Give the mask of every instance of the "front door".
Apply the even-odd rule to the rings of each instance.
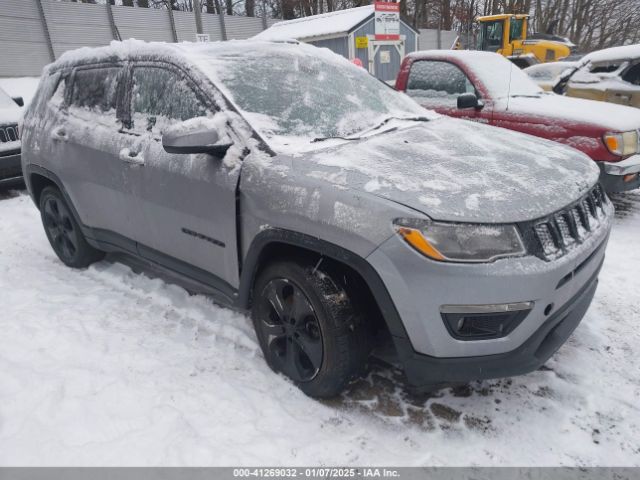
[[[606,92],[606,101],[636,107],[640,107],[640,61],[624,70],[615,82],[610,82]]]
[[[139,163],[130,167],[136,179],[139,251],[142,256],[225,291],[237,286],[239,281],[236,227],[236,191],[241,164],[203,154],[169,154],[162,147],[162,134],[166,129],[186,120],[198,117],[213,117],[216,107],[187,75],[167,64],[134,64],[130,74],[130,118],[127,131],[141,139],[142,149],[132,153]],[[230,135],[236,143],[240,141],[230,130],[219,134]],[[237,150],[233,149],[226,155],[237,155]]]

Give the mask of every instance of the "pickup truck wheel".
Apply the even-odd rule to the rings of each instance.
[[[272,369],[289,377],[303,392],[312,397],[325,398],[339,394],[351,379],[363,370],[370,348],[368,331],[344,290],[327,274],[309,265],[288,261],[273,263],[264,269],[255,283],[252,308],[252,318],[260,345],[267,362]]]
[[[104,253],[95,249],[88,244],[70,209],[60,191],[54,187],[45,187],[40,196],[40,209],[42,222],[48,239],[54,251],[64,264],[73,268],[85,268],[104,257]]]

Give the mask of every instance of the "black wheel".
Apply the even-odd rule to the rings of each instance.
[[[307,394],[314,397],[331,397],[340,393],[351,379],[363,370],[370,350],[369,332],[345,291],[326,273],[316,269],[311,265],[289,261],[283,261],[267,266],[258,277],[254,287],[252,317],[258,339],[267,362],[273,370],[283,373],[292,380]]]
[[[70,209],[59,190],[54,187],[46,187],[42,192],[40,198],[40,210],[42,220],[47,237],[53,249],[62,262],[66,265],[73,268],[85,268],[104,257],[104,252],[95,249],[88,244]]]

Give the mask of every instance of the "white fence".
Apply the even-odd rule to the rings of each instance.
[[[442,30],[440,32],[440,40],[438,43],[438,31],[434,29],[420,29],[420,35],[418,40],[419,46],[419,50],[447,49],[451,49],[455,41],[458,37],[458,33],[454,31]]]
[[[195,41],[197,31],[195,13],[143,8],[63,2],[52,0],[1,0],[0,23],[0,77],[31,76],[39,75],[44,66],[57,58],[65,51],[85,46],[99,46],[108,44],[111,40],[133,38],[150,41]],[[278,21],[274,19],[209,14],[202,12],[202,33],[209,34],[211,40],[240,39],[249,38]]]

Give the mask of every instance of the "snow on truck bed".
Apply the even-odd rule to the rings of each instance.
[[[637,435],[640,424],[639,308],[637,304],[639,249],[630,249],[640,235],[640,195],[635,193],[617,200],[618,214],[594,304],[568,343],[540,371],[512,379],[485,381],[442,391],[430,397],[405,394],[395,372],[380,368],[338,400],[321,402],[308,398],[265,365],[248,319],[158,279],[151,279],[117,263],[101,262],[81,272],[64,267],[47,244],[36,208],[26,195],[0,200],[0,299],[0,465],[466,465],[640,465]]]

